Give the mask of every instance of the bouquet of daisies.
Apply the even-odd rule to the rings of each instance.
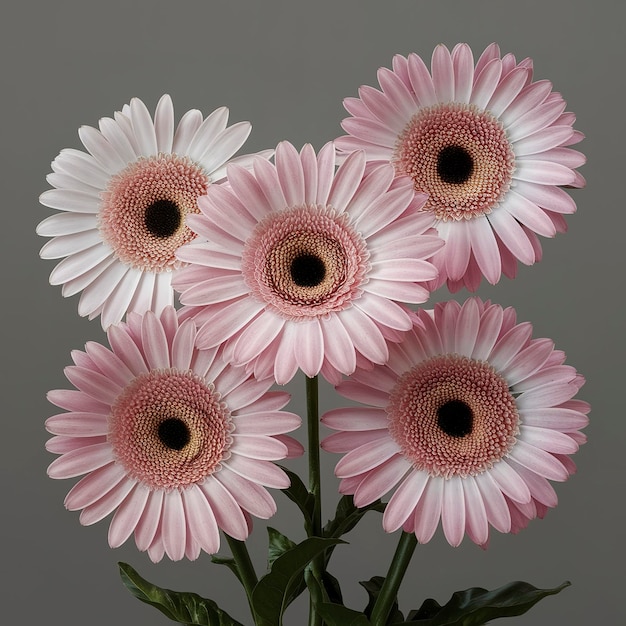
[[[346,134],[316,150],[282,142],[273,150],[237,156],[252,128],[247,121],[228,126],[228,109],[186,112],[176,125],[171,97],[162,96],[153,115],[137,97],[96,128],[84,126],[78,132],[87,152],[65,148],[55,159],[41,203],[59,211],[38,224],[38,234],[52,238],[41,249],[42,259],[62,259],[49,276],[66,297],[80,293],[78,314],[100,319],[110,346],[89,342],[64,372],[73,388],[49,391],[49,400],[63,411],[47,419],[48,450],[58,455],[47,471],[53,479],[79,478],[64,501],[88,526],[112,514],[107,541],[114,549],[130,538],[154,561],[196,559],[203,550],[232,571],[245,592],[254,626],[281,626],[285,609],[300,593],[310,594],[310,626],[378,625],[467,626],[526,612],[538,601],[565,588],[539,589],[520,581],[490,591],[476,587],[455,593],[445,605],[426,598],[420,607],[400,611],[396,595],[417,544],[428,542],[440,526],[451,547],[465,538],[487,548],[490,529],[515,534],[558,502],[552,483],[566,480],[576,469],[570,457],[583,442],[589,404],[575,397],[585,381],[549,339],[534,337],[530,323],[517,321],[515,310],[475,297],[422,308],[435,289],[476,291],[484,277],[491,285],[542,258],[539,236],[551,237],[567,228],[564,217],[577,209],[566,189],[585,186],[577,169],[586,159],[572,146],[582,139],[561,95],[545,80],[533,81],[533,64],[489,46],[476,61],[468,45],[439,46],[433,52],[430,70],[418,55],[394,56],[391,69],[378,70],[379,88],[364,86],[343,102],[350,116],[341,123]],[[328,571],[333,552],[367,512],[381,515],[382,530],[400,536],[386,575],[362,582],[370,601],[360,610],[344,605],[339,581]],[[120,563],[121,579],[134,595],[180,624],[241,626],[214,601],[191,593],[162,589],[142,578],[129,564]],[[245,546],[255,518],[268,519],[277,511],[271,490],[282,490],[300,511],[307,538],[297,543],[270,527],[268,567],[260,572]],[[301,426],[302,417],[286,410],[290,395],[275,387],[290,382],[301,369],[306,383],[308,477],[304,480],[279,462],[302,455],[306,447],[290,434]],[[340,500],[327,523],[321,509],[321,450],[335,455]],[[353,404],[318,414],[318,380],[321,376]],[[320,421],[335,432],[320,442]],[[231,555],[218,556],[224,538]]]

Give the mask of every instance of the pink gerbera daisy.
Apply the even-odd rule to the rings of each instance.
[[[41,204],[63,211],[46,219],[36,228],[39,235],[54,237],[40,251],[43,259],[64,258],[51,273],[50,284],[63,284],[63,296],[70,296],[82,291],[78,307],[79,314],[92,319],[100,314],[103,328],[119,321],[127,311],[145,312],[150,309],[160,313],[166,305],[173,304],[172,272],[182,264],[173,256],[177,248],[196,237],[185,224],[185,216],[198,211],[197,198],[205,193],[210,185],[224,178],[226,164],[249,136],[251,125],[243,121],[227,128],[228,110],[222,106],[204,120],[199,110],[190,110],[184,115],[175,130],[173,105],[169,96],[165,95],[159,100],[153,120],[142,100],[135,98],[112,118],[102,118],[98,130],[88,126],[80,127],[79,136],[88,152],[64,148],[52,163],[53,172],[46,178],[54,188],[45,192],[40,197]],[[249,157],[240,157],[238,162],[249,163]]]
[[[565,481],[575,468],[569,457],[586,438],[579,430],[587,425],[588,404],[573,398],[585,380],[570,366],[564,365],[565,355],[555,349],[550,339],[531,339],[532,327],[527,323],[516,323],[515,311],[472,298],[461,305],[453,301],[436,305],[434,311],[418,311],[419,321],[401,343],[391,345],[389,362],[369,370],[358,369],[351,378],[337,386],[338,392],[371,408],[341,408],[328,411],[321,420],[329,427],[341,431],[326,438],[322,445],[327,451],[346,453],[336,466],[342,493],[353,494],[356,506],[365,506],[395,488],[383,515],[383,526],[388,533],[401,527],[423,543],[431,539],[441,519],[446,538],[453,547],[461,543],[464,533],[481,546],[487,544],[489,524],[501,532],[516,532],[535,516],[543,516],[547,507],[556,506],[556,495],[549,481]]]
[[[568,147],[580,141],[584,135],[573,129],[574,115],[564,111],[566,103],[547,80],[532,82],[532,62],[527,58],[518,64],[511,53],[501,58],[497,44],[490,45],[475,64],[468,44],[459,44],[450,52],[443,44],[435,47],[430,73],[419,55],[394,56],[392,70],[380,68],[378,78],[382,91],[364,86],[359,91],[360,98],[347,98],[343,103],[352,116],[341,123],[348,136],[336,139],[337,148],[345,153],[364,148],[371,162],[392,162],[398,175],[410,177],[416,190],[429,196],[424,208],[432,216],[432,222],[447,245],[432,259],[441,272],[435,288],[446,282],[454,292],[463,286],[475,291],[483,275],[494,285],[503,273],[514,278],[518,261],[529,265],[540,259],[541,249],[537,234],[550,237],[567,229],[562,215],[575,212],[577,206],[561,186],[584,187],[584,178],[574,170],[585,162],[583,154]]]
[[[51,464],[47,473],[53,478],[70,478],[86,474],[68,493],[64,503],[69,510],[81,510],[80,522],[89,526],[115,511],[109,530],[109,544],[117,548],[134,533],[137,547],[157,562],[166,554],[173,560],[198,558],[201,549],[213,555],[220,546],[219,529],[238,540],[245,540],[251,527],[249,514],[268,519],[277,508],[266,487],[287,488],[291,481],[273,461],[302,453],[300,444],[283,434],[300,426],[299,416],[281,410],[290,399],[287,393],[268,391],[273,382],[253,379],[243,369],[223,362],[220,349],[199,350],[195,347],[196,329],[192,319],[179,323],[174,307],[166,307],[160,315],[129,313],[127,323],[109,327],[110,350],[94,341],[72,354],[75,365],[65,369],[66,376],[77,389],[50,391],[49,401],[68,411],[49,418],[45,426],[55,436],[48,441],[47,450],[62,455]]]
[[[420,210],[424,199],[415,197],[409,180],[393,182],[393,168],[385,163],[364,178],[365,153],[355,152],[335,171],[335,147],[329,142],[317,155],[309,144],[300,153],[287,141],[276,147],[276,166],[262,159],[255,160],[252,173],[237,166],[228,166],[229,188],[213,186],[199,202],[201,214],[188,217],[188,226],[205,240],[184,245],[176,255],[189,265],[179,272],[173,284],[181,293],[184,315],[195,315],[199,326],[198,344],[207,348],[226,342],[225,352],[235,363],[249,363],[257,376],[273,375],[281,385],[291,380],[299,366],[310,378],[320,372],[330,380],[339,381],[341,373],[351,374],[359,359],[382,363],[388,358],[387,339],[399,340],[398,332],[411,329],[411,313],[394,301],[421,303],[430,295],[423,283],[437,277],[434,266],[426,261],[443,243],[427,225],[431,220]]]

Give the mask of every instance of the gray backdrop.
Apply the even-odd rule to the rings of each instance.
[[[196,562],[153,564],[129,542],[115,551],[107,547],[108,520],[85,529],[61,502],[74,481],[48,480],[45,469],[54,457],[44,451],[44,420],[54,411],[44,398],[48,389],[67,386],[62,370],[69,362],[69,351],[104,337],[98,323],[77,317],[77,297],[65,300],[47,280],[54,263],[37,258],[43,240],[33,230],[51,211],[37,204],[51,161],[62,147],[81,147],[76,130],[113,112],[137,95],[152,109],[163,92],[171,93],[178,116],[191,107],[208,113],[221,104],[231,107],[231,121],[250,120],[254,126],[247,150],[274,147],[281,138],[318,148],[341,133],[342,97],[354,95],[360,84],[375,84],[376,68],[390,65],[393,54],[415,51],[428,59],[435,44],[467,41],[477,53],[494,40],[504,51],[534,58],[537,78],[550,78],[578,117],[576,127],[588,135],[581,147],[588,157],[586,189],[575,193],[579,213],[569,218],[570,233],[545,242],[543,262],[478,293],[518,309],[519,319],[533,321],[536,336],[550,336],[588,380],[580,396],[593,404],[588,442],[575,457],[580,472],[558,488],[560,505],[517,536],[495,533],[486,552],[466,539],[457,550],[448,546],[439,530],[434,541],[417,549],[400,594],[402,608],[410,609],[430,595],[443,603],[454,590],[474,586],[495,587],[517,578],[550,588],[569,578],[574,586],[540,603],[528,615],[508,620],[511,625],[587,625],[597,620],[610,625],[623,622],[624,496],[623,328],[624,136],[623,3],[618,1],[372,1],[366,0],[170,2],[100,2],[29,2],[5,4],[0,16],[0,62],[2,69],[2,143],[0,147],[4,223],[1,248],[4,288],[2,312],[3,416],[8,428],[2,438],[2,595],[0,623],[9,624],[122,625],[171,623],[158,612],[132,598],[119,581],[116,561],[128,561],[148,578],[165,587],[192,590],[216,600],[241,621],[247,622],[245,597],[229,572],[203,556]],[[365,605],[365,594],[356,581],[385,572],[398,535],[384,535],[378,514],[369,514],[364,523],[348,537],[352,544],[337,550],[331,570],[342,579],[347,602],[357,609]],[[279,513],[270,523],[296,539],[304,537],[294,506],[278,493]],[[335,456],[324,455],[325,519],[336,501]],[[257,523],[249,545],[258,566],[262,565],[267,541],[263,523]],[[287,613],[286,625],[304,624],[305,603],[299,602]],[[303,410],[301,378],[290,386],[295,411]],[[323,409],[334,405],[333,391],[324,386]],[[441,289],[432,300],[449,298]]]

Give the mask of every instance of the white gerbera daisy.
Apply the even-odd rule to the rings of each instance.
[[[135,98],[112,118],[101,118],[98,130],[88,126],[79,128],[79,136],[88,152],[64,148],[52,163],[52,172],[46,179],[55,188],[42,193],[40,203],[63,212],[43,220],[37,228],[38,234],[54,238],[40,250],[43,259],[63,259],[51,273],[50,284],[63,285],[62,292],[65,298],[82,291],[78,307],[79,314],[93,319],[100,314],[103,328],[120,321],[127,311],[143,312],[153,310],[158,313],[173,302],[172,271],[182,266],[173,253],[196,236],[185,224],[185,215],[198,212],[197,199],[225,176],[225,164],[230,160],[247,166],[250,157],[231,158],[247,139],[251,129],[250,122],[240,122],[227,128],[228,108],[218,108],[204,120],[200,110],[188,110],[175,129],[173,104],[168,94],[159,99],[153,120],[143,101]]]

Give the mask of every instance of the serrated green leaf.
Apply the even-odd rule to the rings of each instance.
[[[134,596],[143,602],[156,608],[173,621],[190,626],[244,626],[218,607],[214,601],[203,598],[196,593],[179,592],[161,588],[145,580],[127,563],[118,563],[122,580],[124,584]]]
[[[291,482],[290,487],[281,490],[286,496],[296,504],[303,514],[305,527],[309,533],[312,528],[315,503],[315,498],[308,490],[298,475],[283,466],[280,466],[290,479]]]
[[[472,588],[454,593],[449,602],[437,610],[436,601],[429,599],[423,604],[421,609],[410,614],[410,621],[403,622],[397,626],[482,626],[490,620],[506,617],[518,616],[525,613],[543,598],[558,593],[571,584],[567,581],[554,589],[540,589],[524,582],[513,582],[491,591],[481,588]],[[420,612],[425,618],[419,618]],[[432,617],[425,617],[429,612]]]
[[[364,614],[353,610],[341,605],[325,603],[315,607],[327,626],[371,626],[370,622]]]
[[[381,591],[385,578],[380,576],[376,576],[367,581],[359,581],[359,584],[364,587],[368,594],[369,599],[368,604],[364,612],[367,617],[370,618],[375,604]],[[396,597],[389,613],[389,616],[387,620],[388,625],[400,623],[404,621],[404,615],[399,611],[397,599]]]
[[[304,569],[312,559],[329,548],[343,542],[337,539],[310,537],[286,552],[276,559],[272,565],[270,572],[261,578],[252,593],[252,602],[255,613],[259,619],[258,626],[280,626],[282,622],[282,616],[286,608],[295,596],[301,583]]]

